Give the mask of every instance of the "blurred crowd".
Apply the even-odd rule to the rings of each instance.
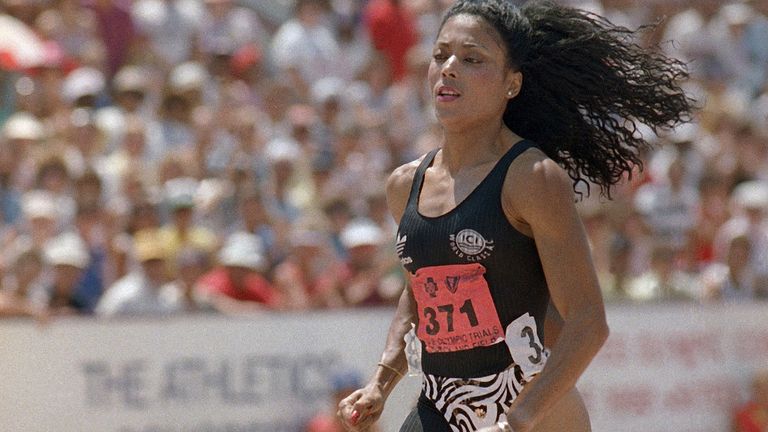
[[[295,310],[395,304],[405,278],[394,255],[395,225],[387,210],[383,184],[393,168],[420,156],[440,142],[426,79],[433,38],[449,0],[294,0],[1,0],[0,16],[29,30],[29,40],[0,50],[0,316],[47,316],[59,314],[138,315],[201,311],[244,313],[260,310]],[[657,46],[688,63],[693,77],[687,88],[702,107],[695,122],[659,137],[647,135],[657,146],[643,155],[645,167],[616,189],[610,202],[596,192],[579,203],[607,301],[737,302],[768,298],[768,17],[768,1],[675,0],[570,0],[570,4],[607,16],[611,21],[634,29],[649,22],[636,43]],[[0,39],[11,37],[12,26],[0,26]]]

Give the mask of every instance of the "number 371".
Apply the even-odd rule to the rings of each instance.
[[[450,332],[454,331],[454,304],[438,305],[436,309],[431,307],[424,307],[423,314],[428,322],[425,327],[426,334],[435,335],[441,331],[441,320],[438,320],[438,314],[443,315],[445,327],[445,331]],[[478,321],[471,299],[467,299],[459,309],[459,312],[465,315],[471,327],[477,327]]]

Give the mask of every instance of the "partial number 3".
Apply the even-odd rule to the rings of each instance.
[[[513,359],[520,367],[527,380],[537,373],[543,368],[547,353],[544,349],[543,345],[539,339],[536,322],[530,314],[526,313],[510,323],[506,330],[506,341]]]

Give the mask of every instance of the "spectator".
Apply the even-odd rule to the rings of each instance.
[[[110,230],[107,213],[99,205],[85,205],[78,208],[74,226],[83,243],[89,258],[89,263],[84,270],[75,297],[80,302],[90,311],[94,309],[104,290],[108,269],[108,240]]]
[[[701,277],[704,299],[708,301],[719,301],[731,303],[750,301],[758,297],[768,297],[768,279],[764,274],[760,274],[751,266],[749,257],[752,253],[753,244],[748,236],[740,235],[731,239],[728,249],[727,256],[724,263],[715,263],[704,270]]]
[[[215,234],[195,222],[195,211],[196,205],[195,200],[198,187],[198,183],[194,178],[182,177],[169,180],[165,183],[165,203],[168,208],[170,219],[159,231],[160,240],[165,246],[169,263],[170,274],[175,275],[174,265],[178,252],[185,248],[195,249],[207,253],[212,253],[218,246]]]
[[[303,156],[300,147],[294,140],[287,138],[276,138],[268,143],[265,152],[266,159],[270,162],[271,172],[266,191],[269,199],[266,203],[270,212],[277,218],[293,222],[301,216],[301,207],[295,196],[301,193],[296,192],[299,174],[297,172],[298,167],[301,163]]]
[[[677,263],[675,250],[666,244],[659,244],[654,247],[651,257],[651,264],[649,269],[629,283],[628,290],[629,297],[637,302],[660,301],[689,301],[694,299],[693,291],[695,286],[695,278],[675,267]]]
[[[263,50],[262,45],[267,39],[266,31],[258,16],[249,8],[236,6],[232,0],[204,0],[206,19],[201,21],[197,35],[198,39],[197,43],[203,53],[215,55],[225,53],[230,55],[246,45],[252,45],[258,49]]]
[[[146,102],[147,94],[151,89],[146,76],[148,72],[143,67],[134,65],[127,65],[118,70],[112,82],[113,86],[113,96],[116,108],[120,109],[124,114],[138,114],[143,112],[142,108]]]
[[[344,81],[349,82],[358,79],[365,66],[369,64],[372,58],[373,50],[370,39],[364,28],[360,24],[354,15],[348,14],[339,14],[336,27],[336,38],[339,45],[339,63],[346,66],[339,71],[339,77]]]
[[[83,108],[92,110],[98,107],[106,89],[106,78],[100,70],[93,67],[86,66],[82,66],[70,72],[66,77],[62,85],[62,94],[66,102],[75,108]]]
[[[365,23],[374,47],[383,53],[386,58],[394,80],[399,81],[406,75],[406,57],[408,52],[418,41],[419,37],[417,33],[416,24],[406,7],[404,1],[398,0],[370,0],[365,7]]]
[[[733,432],[763,432],[768,430],[768,370],[762,370],[755,373],[752,380],[751,397],[749,401],[736,409],[734,416]]]
[[[127,215],[123,231],[117,233],[110,237],[109,242],[109,251],[110,255],[112,278],[118,279],[123,277],[132,270],[134,255],[134,235],[139,232],[144,231],[157,232],[160,227],[160,217],[158,207],[153,202],[143,198],[132,200],[132,207],[126,211]]]
[[[97,123],[106,136],[106,148],[110,153],[121,150],[121,143],[127,130],[132,126],[135,130],[136,124],[140,124],[143,130],[151,110],[151,104],[157,102],[151,100],[152,93],[149,84],[148,71],[142,67],[134,65],[128,65],[123,67],[117,72],[112,81],[111,94],[113,105],[106,106],[100,109],[97,114]],[[160,157],[157,151],[152,152],[147,148],[147,153],[156,159]]]
[[[12,163],[10,151],[7,146],[0,142],[0,226],[7,228],[16,224],[19,220],[21,216],[21,194],[18,188],[14,187],[12,183],[12,179],[15,169]],[[0,229],[1,233],[5,229]]]
[[[199,312],[206,312],[211,311],[210,305],[206,304],[199,296],[199,294],[195,289],[199,280],[210,268],[210,262],[209,255],[204,251],[191,248],[186,248],[179,251],[176,256],[175,267],[177,270],[175,279],[169,282],[160,289],[180,305],[179,311],[188,313]]]
[[[44,297],[44,303],[48,313],[55,315],[63,315],[90,314],[91,310],[88,304],[80,300],[76,295],[82,283],[84,272],[90,261],[90,257],[84,242],[76,233],[69,232],[62,234],[48,242],[44,250],[45,262],[52,267],[51,283],[45,288]]]
[[[281,73],[286,75],[299,94],[306,98],[312,85],[321,78],[339,75],[339,46],[335,36],[325,24],[324,17],[327,11],[327,3],[323,0],[296,0],[293,17],[281,25],[274,36],[271,43],[271,55],[276,67]]]
[[[282,261],[287,253],[287,241],[286,243],[289,222],[279,218],[274,218],[265,205],[262,194],[254,188],[249,188],[244,191],[239,204],[239,224],[236,225],[239,230],[257,235],[262,243],[270,267]]]
[[[77,204],[74,199],[73,188],[73,179],[69,172],[68,168],[63,160],[55,156],[43,160],[39,163],[36,177],[35,186],[36,190],[45,191],[53,200],[53,204],[56,208],[59,215],[59,220],[62,225],[69,225],[73,222]]]
[[[8,119],[3,126],[2,131],[4,158],[8,158],[7,166],[15,168],[10,174],[9,186],[25,191],[32,186],[37,168],[36,163],[36,157],[45,135],[44,125],[34,115],[24,112],[17,112]]]
[[[129,10],[123,6],[124,2],[117,0],[92,0],[90,8],[94,16],[98,33],[106,49],[107,65],[107,75],[112,77],[128,58],[136,41],[136,34],[132,18]]]
[[[139,171],[145,179],[150,180],[156,178],[157,164],[161,152],[150,149],[147,142],[147,135],[146,124],[140,117],[132,116],[124,118],[123,128],[116,144],[116,149],[103,159],[99,165],[94,168],[99,170],[99,174],[104,181],[108,196],[114,196],[120,193],[121,186],[126,177],[132,170]]]
[[[191,229],[205,231],[206,244],[218,245],[228,234],[242,230],[259,235],[267,265],[261,275],[270,280],[293,249],[290,235],[307,219],[327,220],[334,260],[347,260],[347,251],[340,239],[341,230],[356,216],[375,220],[381,229],[391,230],[391,217],[381,210],[382,173],[435,147],[438,135],[425,78],[430,56],[431,39],[450,0],[310,0],[244,3],[231,0],[61,0],[44,2],[12,1],[2,10],[32,26],[45,42],[44,60],[31,70],[1,72],[0,150],[0,254],[14,257],[16,248],[32,247],[38,253],[61,232],[78,231],[92,253],[85,279],[104,287],[142,268],[133,256],[133,233],[162,226],[175,239],[179,230],[171,214],[181,215]],[[690,93],[705,104],[700,119],[661,138],[665,146],[642,150],[647,169],[618,189],[615,204],[597,203],[607,216],[595,230],[587,225],[607,297],[632,299],[628,281],[650,281],[661,268],[651,264],[654,246],[661,240],[675,251],[672,273],[704,276],[710,287],[693,293],[707,298],[730,292],[721,284],[732,271],[756,285],[748,298],[762,296],[759,280],[768,279],[768,233],[765,223],[768,193],[761,192],[768,170],[767,126],[768,88],[765,1],[635,2],[622,0],[583,3],[603,8],[610,18],[633,27],[668,15],[638,43],[658,43],[692,60]],[[166,213],[166,182],[187,177],[197,182],[193,206]],[[746,235],[749,239],[749,265],[742,270],[727,263],[733,239]],[[627,240],[614,257],[607,252],[614,237]],[[184,252],[191,243],[172,240],[170,248]],[[98,288],[85,297],[93,301],[99,297]],[[11,268],[6,280],[17,277]],[[172,270],[177,260],[167,259]]]
[[[262,274],[266,264],[260,240],[255,235],[237,231],[229,236],[218,255],[218,265],[199,279],[198,288],[201,297],[217,311],[227,314],[236,314],[275,309],[280,306],[282,300],[271,284]]]
[[[147,127],[147,143],[150,149],[157,151],[159,158],[165,158],[169,153],[177,151],[193,151],[196,142],[193,130],[192,115],[194,104],[189,98],[174,90],[166,90],[161,99],[156,118]]]
[[[50,29],[48,33],[62,48],[70,57],[77,57],[81,48],[91,42],[95,37],[97,29],[94,14],[90,11],[81,7],[79,1],[73,0],[63,0],[58,2],[54,7],[47,9],[40,14],[38,20],[46,22],[46,26]]]
[[[321,280],[328,268],[332,268],[336,258],[327,252],[330,244],[328,234],[320,229],[304,228],[296,228],[290,235],[290,251],[285,260],[278,264],[274,272],[274,283],[277,290],[281,292],[285,299],[284,307],[288,309],[306,309],[327,307],[329,303],[328,295],[333,293],[323,291]]]
[[[47,241],[56,236],[60,230],[60,215],[55,203],[55,197],[47,191],[36,190],[32,190],[24,194],[22,201],[22,211],[24,221],[21,228],[21,238],[30,241],[33,246],[41,251]]]
[[[329,295],[329,302],[331,306],[375,306],[397,303],[402,285],[402,281],[398,276],[394,259],[383,259],[381,246],[384,242],[383,231],[372,221],[364,219],[355,219],[345,226],[340,236],[341,242],[347,252],[347,259],[335,268],[327,269],[326,274],[321,283],[321,290]]]
[[[164,316],[180,311],[182,307],[179,300],[180,296],[175,292],[169,292],[162,289],[168,280],[167,267],[168,254],[156,231],[150,230],[141,230],[134,235],[134,256],[139,265],[107,289],[96,307],[96,314],[106,317],[123,316],[129,317],[144,316]]]
[[[105,137],[96,123],[95,113],[92,109],[78,108],[72,111],[69,117],[69,123],[65,135],[67,140],[62,142],[63,146],[61,151],[70,175],[74,177],[79,177],[87,171],[96,169],[103,161],[106,144]]]
[[[686,168],[679,156],[677,154],[666,169],[665,178],[658,182],[644,185],[638,190],[635,199],[635,206],[643,217],[657,241],[671,248],[675,253],[684,249],[689,234],[694,225],[695,219],[695,213],[699,203],[698,191],[685,183]]]
[[[750,253],[747,258],[747,265],[751,268],[750,272],[761,274],[768,274],[768,228],[766,224],[766,208],[768,208],[768,183],[758,180],[741,182],[733,190],[731,196],[731,207],[733,211],[732,217],[719,227],[715,235],[714,244],[715,258],[723,263],[730,252],[732,241],[739,236],[747,236],[749,240],[749,247]]]
[[[161,70],[167,72],[174,66],[190,59],[193,54],[194,37],[202,17],[202,6],[196,2],[181,0],[138,0],[132,5],[131,14],[139,35],[146,39],[145,47],[149,48],[150,57],[153,64]]]
[[[331,236],[331,241],[332,247],[338,258],[342,259],[346,259],[347,255],[347,249],[341,239],[341,234],[343,230],[350,222],[354,216],[350,203],[345,197],[335,196],[328,199],[323,205],[322,210],[330,225],[329,229]]]
[[[40,317],[44,315],[44,309],[41,304],[34,302],[34,295],[42,292],[42,287],[43,259],[40,253],[26,244],[26,247],[18,251],[14,251],[14,256],[4,256],[8,272],[4,274],[0,284],[3,288],[0,292],[0,317],[14,317],[27,316]]]

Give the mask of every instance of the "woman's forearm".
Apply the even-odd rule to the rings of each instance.
[[[397,383],[407,371],[407,362],[405,352],[405,336],[411,328],[411,324],[414,320],[414,314],[415,306],[413,298],[407,286],[401,295],[396,312],[391,323],[388,333],[385,346],[381,356],[380,361],[373,378],[372,382],[378,384],[384,393],[388,395],[394,388]]]
[[[601,307],[599,311],[586,310],[566,319],[559,337],[552,348],[551,353],[543,370],[526,387],[510,408],[510,423],[521,421],[528,426],[537,424],[553,405],[554,405],[575,386],[579,378],[602,346],[608,335],[608,328]]]

